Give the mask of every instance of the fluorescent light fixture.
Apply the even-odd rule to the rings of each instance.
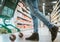
[[[50,3],[57,3],[57,1],[53,1]]]

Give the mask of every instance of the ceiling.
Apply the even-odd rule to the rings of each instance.
[[[53,9],[53,5],[57,4],[55,3],[51,3],[54,1],[59,1],[57,0],[39,0],[39,7],[40,11],[44,10],[42,8],[44,2],[45,4],[45,10],[46,14],[49,13],[51,13]]]

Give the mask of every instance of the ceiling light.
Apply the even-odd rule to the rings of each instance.
[[[57,3],[57,1],[53,1],[50,3]]]

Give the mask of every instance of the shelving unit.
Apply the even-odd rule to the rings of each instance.
[[[56,25],[59,25],[60,23],[60,3],[59,0],[53,8],[53,10],[51,14],[51,22]]]
[[[60,16],[60,2],[57,2],[53,9],[52,13],[51,14],[51,22],[54,22],[55,20],[59,21],[58,20]]]
[[[18,28],[22,29],[26,29],[33,28],[33,22],[32,24],[33,20],[32,22],[32,16],[31,18],[30,12],[28,8],[29,7],[24,6],[24,4],[25,3],[19,2],[15,11],[15,16],[13,16],[17,19],[15,20],[16,22],[15,23]]]

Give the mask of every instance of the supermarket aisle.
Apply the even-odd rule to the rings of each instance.
[[[16,37],[17,37],[15,41],[16,42],[51,42],[51,40],[50,35],[51,37],[50,33],[47,28],[42,28],[40,29],[39,27],[39,39],[40,37],[39,41],[35,41],[25,40],[25,38],[30,36],[32,34],[33,30],[31,30],[23,31],[24,35],[24,37],[23,38],[19,38],[18,35],[18,33],[15,33]],[[11,42],[8,37],[10,36],[8,35],[0,35],[0,42]],[[60,33],[58,33],[58,35],[55,41],[55,42],[59,42],[60,40]]]

